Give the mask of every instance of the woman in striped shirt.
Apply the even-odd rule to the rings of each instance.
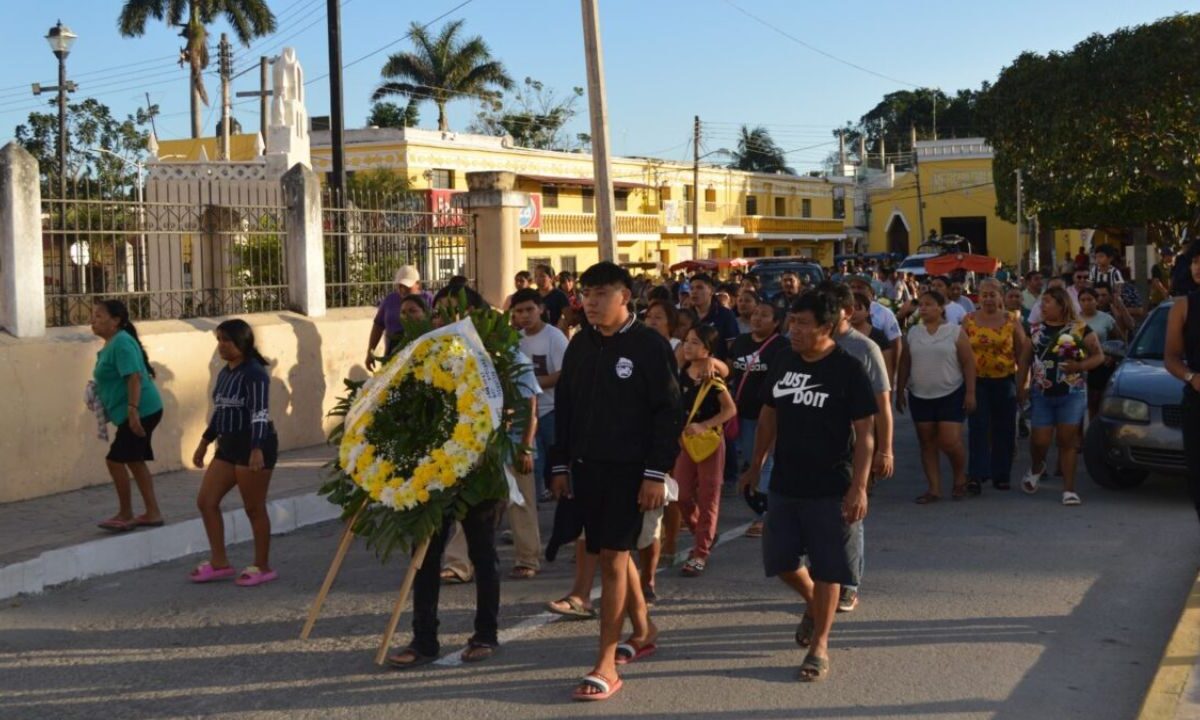
[[[270,522],[266,506],[267,489],[278,454],[278,439],[269,416],[269,375],[266,361],[256,348],[252,329],[244,320],[234,319],[221,323],[216,330],[219,356],[227,363],[220,371],[213,394],[214,413],[192,458],[196,466],[203,468],[209,446],[215,439],[217,446],[215,456],[204,477],[197,500],[211,548],[210,560],[199,565],[191,574],[191,581],[199,583],[232,577],[236,574],[228,559],[224,543],[224,530],[220,502],[236,484],[254,535],[255,563],[238,574],[235,583],[241,586],[254,586],[276,579],[278,574],[269,567]]]

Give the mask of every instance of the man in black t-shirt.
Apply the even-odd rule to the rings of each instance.
[[[852,525],[867,516],[867,483],[874,447],[873,417],[878,410],[871,383],[861,362],[837,347],[833,334],[842,312],[830,295],[808,291],[793,304],[788,316],[792,354],[780,354],[764,384],[753,459],[741,483],[755,487],[769,449],[775,448],[763,545],[764,568],[768,576],[777,576],[804,597],[808,606],[796,635],[797,643],[810,649],[800,668],[801,681],[821,680],[828,671],[828,640],[838,601],[840,585],[852,582],[853,572],[848,545]],[[811,567],[805,571],[800,561],[807,554]]]

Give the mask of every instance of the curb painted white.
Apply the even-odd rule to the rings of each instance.
[[[73,581],[132,570],[206,551],[208,544],[201,519],[196,518],[158,528],[138,530],[71,546],[48,550],[33,559],[0,567],[0,599],[41,592],[50,587]],[[285,534],[307,526],[335,519],[340,516],[341,509],[319,495],[313,493],[282,498],[268,502],[273,535]],[[226,542],[230,545],[250,541],[253,537],[245,513],[240,508],[224,512]]]

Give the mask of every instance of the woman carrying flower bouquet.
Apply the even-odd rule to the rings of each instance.
[[[685,363],[679,373],[683,407],[688,414],[683,434],[684,449],[677,457],[672,474],[679,485],[679,513],[693,534],[695,544],[689,559],[682,568],[682,575],[693,577],[702,575],[715,540],[725,459],[724,423],[737,415],[737,407],[724,382],[718,377],[706,377],[701,363],[714,355],[723,342],[716,328],[706,324],[691,328],[683,342],[682,352]],[[686,446],[688,439],[712,433],[716,434],[716,446],[703,458],[696,459]]]
[[[1031,400],[1031,467],[1022,480],[1022,489],[1029,494],[1035,494],[1046,469],[1046,459],[1052,439],[1056,441],[1064,485],[1062,504],[1070,506],[1080,505],[1081,500],[1075,489],[1076,450],[1079,430],[1087,408],[1087,372],[1103,364],[1104,356],[1098,337],[1087,324],[1077,317],[1068,293],[1062,287],[1050,287],[1041,295],[1041,321],[1031,327],[1031,343],[1024,349],[1018,386],[1019,400],[1023,401],[1027,393]],[[1031,373],[1027,391],[1025,372]]]
[[[215,330],[218,354],[227,364],[219,373],[213,395],[214,413],[192,458],[195,466],[203,469],[209,445],[216,441],[216,453],[203,478],[197,501],[211,548],[210,560],[199,565],[190,575],[192,582],[201,583],[237,576],[235,581],[238,586],[255,586],[275,580],[279,575],[269,566],[270,520],[266,506],[267,491],[278,452],[278,439],[269,415],[269,363],[257,350],[252,328],[244,320],[235,319],[222,322]],[[231,566],[226,553],[221,501],[236,485],[254,536],[255,562],[238,574]]]

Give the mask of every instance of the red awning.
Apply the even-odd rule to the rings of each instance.
[[[951,253],[925,260],[925,271],[932,275],[944,275],[956,270],[966,270],[981,273],[993,274],[998,270],[1001,264],[998,259],[987,256],[959,253]]]
[[[595,184],[593,178],[585,178],[518,174],[520,178],[537,182],[548,185],[559,185],[570,186],[591,187]],[[613,188],[627,189],[651,187],[643,183],[618,180],[613,180]]]

